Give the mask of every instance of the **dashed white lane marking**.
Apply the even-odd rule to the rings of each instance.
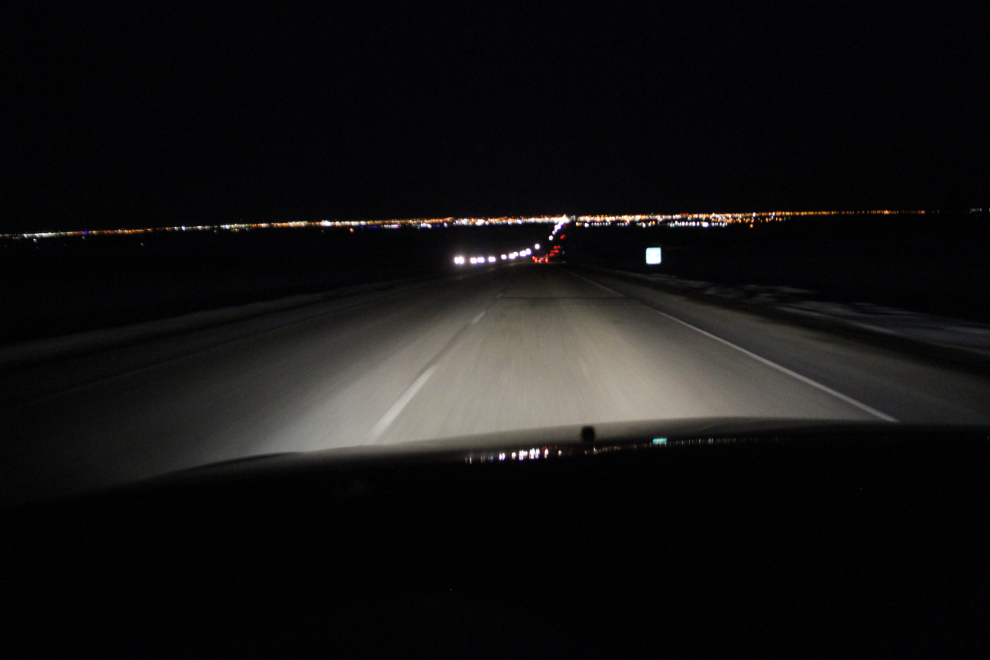
[[[437,365],[433,365],[421,374],[400,397],[377,423],[372,427],[367,436],[367,440],[371,443],[376,442],[430,378],[437,368]]]
[[[434,363],[425,370],[400,397],[378,422],[371,428],[366,437],[368,443],[375,443],[383,434],[433,374],[436,370],[438,365]],[[485,315],[486,310],[482,310],[470,322],[470,326],[476,325]],[[434,358],[434,362],[444,351],[446,347]]]
[[[897,419],[852,398],[763,357],[671,315],[650,307],[657,313],[667,318],[738,351],[763,364],[779,371],[847,403],[882,420],[890,422],[897,422]],[[594,281],[572,272],[573,275],[594,285],[618,295],[624,295]]]

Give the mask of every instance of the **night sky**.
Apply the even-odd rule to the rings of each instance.
[[[542,214],[965,207],[990,206],[990,3],[732,3],[690,2],[583,4],[363,2],[314,6],[187,3],[51,4],[5,3],[1,20],[0,231],[262,220]]]

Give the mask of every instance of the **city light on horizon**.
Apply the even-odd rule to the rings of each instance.
[[[658,226],[716,228],[732,225],[751,225],[783,221],[798,217],[854,215],[925,215],[939,212],[920,210],[868,210],[864,211],[786,211],[731,213],[700,213],[613,215],[566,215],[523,217],[468,218],[429,218],[366,220],[334,220],[166,226],[161,227],[29,232],[0,234],[0,239],[39,239],[63,237],[118,236],[179,232],[235,232],[271,229],[310,228],[378,229],[399,229],[406,228],[421,229],[536,224],[553,225],[549,240],[569,223],[582,227],[617,226]],[[971,209],[971,214],[982,209]]]

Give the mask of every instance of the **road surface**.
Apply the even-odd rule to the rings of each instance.
[[[562,425],[725,416],[969,424],[990,424],[990,382],[972,375],[816,331],[692,301],[605,276],[556,266],[518,265],[462,277],[409,284],[120,349],[1,373],[0,503],[45,497],[133,480],[206,463],[266,453],[395,443]]]

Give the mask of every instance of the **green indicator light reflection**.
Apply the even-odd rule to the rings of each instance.
[[[656,445],[665,445],[668,439],[664,438],[654,438],[653,440],[653,444]]]

